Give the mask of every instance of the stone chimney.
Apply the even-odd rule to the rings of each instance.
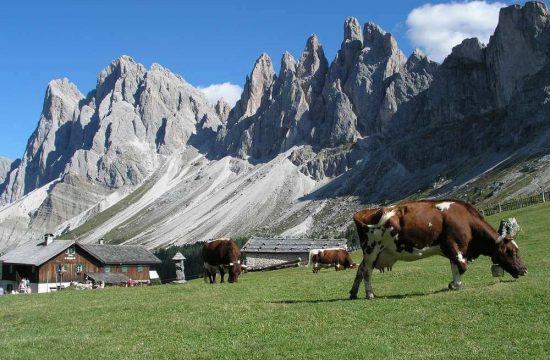
[[[99,239],[98,243],[100,244],[98,245],[104,245],[104,238],[100,238],[102,239]]]
[[[44,235],[44,243],[46,246],[52,243],[54,238],[54,235],[50,233],[48,233]]]

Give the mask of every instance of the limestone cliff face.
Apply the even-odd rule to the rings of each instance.
[[[13,161],[7,158],[3,157],[0,156],[0,183],[3,183],[4,180],[11,169],[11,165],[13,164]]]
[[[26,150],[18,167],[8,175],[2,188],[4,189],[0,200],[0,204],[13,201],[36,188],[40,187],[57,178],[64,168],[70,156],[71,146],[70,138],[75,120],[79,114],[78,106],[83,97],[74,84],[70,83],[67,79],[50,81],[45,94],[43,109],[36,129],[29,139]]]
[[[3,202],[12,202],[29,192],[69,173],[86,178],[92,182],[110,189],[138,185],[162,163],[162,156],[181,150],[189,141],[192,136],[198,136],[207,129],[214,131],[221,125],[221,121],[202,93],[162,66],[155,64],[148,70],[128,56],[121,56],[100,72],[95,89],[85,98],[68,79],[51,81],[47,89],[42,113],[37,127],[30,139],[20,165],[10,173],[2,197]]]

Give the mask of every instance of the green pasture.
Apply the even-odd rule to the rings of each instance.
[[[365,300],[363,287],[358,300],[346,300],[356,270],[337,272],[326,270],[314,275],[309,268],[298,268],[262,273],[245,273],[238,284],[207,285],[200,279],[181,285],[166,285],[141,288],[114,288],[90,291],[63,291],[58,293],[9,296],[0,297],[0,358],[43,359],[345,359],[438,358],[548,358],[550,351],[550,205],[542,204],[491,217],[490,222],[495,226],[501,217],[516,216],[523,230],[518,239],[521,254],[530,274],[515,281],[508,275],[501,279],[491,278],[489,258],[481,258],[474,262],[463,278],[464,288],[453,293],[446,290],[451,276],[449,262],[439,256],[411,263],[397,263],[392,272],[373,275],[373,286],[377,298],[372,301]]]

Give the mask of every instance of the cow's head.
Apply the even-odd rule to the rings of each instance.
[[[238,278],[241,272],[242,267],[241,264],[240,260],[236,260],[238,261],[232,262],[227,266],[227,267],[229,271],[229,277],[228,281],[231,283],[238,282]]]
[[[527,274],[527,270],[522,261],[519,255],[519,249],[517,244],[511,236],[500,236],[497,242],[495,251],[492,257],[493,263],[500,265],[503,269],[509,273],[515,278]]]

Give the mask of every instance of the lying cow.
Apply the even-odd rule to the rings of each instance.
[[[309,252],[309,259],[308,266],[313,264],[313,273],[318,273],[321,267],[326,268],[334,267],[336,271],[357,267],[357,264],[353,263],[352,259],[348,252],[344,249],[338,248],[331,248],[329,249],[314,249]]]
[[[364,280],[367,299],[374,298],[371,282],[373,268],[381,269],[390,268],[397,260],[412,261],[435,255],[445,256],[450,260],[452,279],[448,289],[455,290],[461,287],[461,276],[467,269],[468,263],[481,255],[490,256],[493,264],[497,264],[516,278],[528,273],[518,253],[518,247],[510,233],[504,231],[501,235],[489,225],[472,205],[458,200],[425,200],[410,202],[395,206],[365,209],[355,213],[354,218],[363,252],[363,260],[359,266],[350,294],[351,299],[357,298],[359,284]]]
[[[237,282],[241,271],[240,251],[237,245],[230,239],[218,239],[205,243],[202,250],[202,254],[204,265],[205,274],[208,278],[211,284],[215,283],[216,274],[219,272],[221,277],[221,283],[224,283],[225,272],[228,271],[229,275],[229,279],[228,280],[230,283]]]

